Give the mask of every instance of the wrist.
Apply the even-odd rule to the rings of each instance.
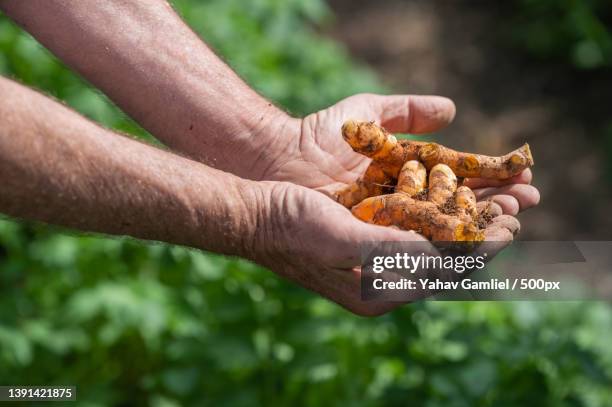
[[[313,233],[316,240],[323,237],[319,232],[319,210],[324,209],[319,199],[323,200],[327,203],[328,198],[302,187],[289,182],[267,181],[253,182],[241,192],[245,198],[245,202],[251,202],[249,209],[250,223],[253,227],[248,235],[250,239],[246,242],[247,252],[244,256],[282,275],[287,266],[311,257],[313,251],[308,237],[314,229],[318,231]],[[300,269],[307,270],[307,264],[302,264]],[[312,192],[312,196],[307,195]]]
[[[242,179],[231,174],[211,169],[206,169],[206,174],[196,175],[192,178],[190,184],[185,190],[175,192],[183,196],[185,218],[180,222],[174,222],[175,229],[186,228],[174,232],[178,239],[177,243],[201,249],[228,255],[243,257],[252,260],[258,260],[263,246],[261,243],[262,225],[265,221],[267,204],[269,195],[267,189],[260,183],[254,181]]]
[[[241,177],[258,181],[274,179],[274,175],[282,165],[299,151],[299,139],[301,119],[295,118],[265,100],[265,106],[256,111],[246,114],[240,134],[233,136],[234,144],[233,150],[238,152],[239,160],[235,160],[236,171],[231,171]]]
[[[228,212],[226,216],[231,226],[225,230],[225,235],[231,239],[224,245],[232,248],[231,254],[252,260],[264,266],[272,268],[286,254],[291,251],[292,245],[291,241],[295,236],[295,231],[288,233],[288,225],[293,225],[292,219],[296,216],[295,193],[295,185],[284,182],[262,181],[258,182],[236,178],[235,182],[229,188],[231,198],[227,199]]]

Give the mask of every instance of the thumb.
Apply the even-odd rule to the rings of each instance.
[[[385,252],[389,251],[389,254],[395,250],[410,251],[427,254],[433,256],[439,254],[436,248],[423,236],[413,231],[406,231],[395,228],[370,224],[361,221],[353,217],[351,220],[347,219],[339,231],[341,250],[348,256],[342,256],[342,261],[339,266],[345,268],[351,268],[361,264],[363,254],[365,250],[370,250],[374,248]]]
[[[456,110],[454,102],[448,98],[437,96],[401,95],[380,96],[379,94],[373,101],[375,109],[380,117],[380,124],[390,132],[398,132],[418,134],[433,132],[442,129],[452,122],[456,114]]]

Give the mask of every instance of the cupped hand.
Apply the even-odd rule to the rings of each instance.
[[[261,241],[270,243],[261,262],[274,271],[336,302],[355,313],[362,315],[379,315],[401,305],[394,302],[366,302],[361,300],[360,279],[360,244],[370,241],[415,241],[427,243],[426,239],[417,233],[363,223],[352,216],[349,210],[330,199],[334,192],[361,177],[371,160],[354,152],[340,136],[340,127],[347,119],[372,120],[394,133],[424,134],[442,129],[452,121],[455,115],[455,106],[449,99],[433,96],[386,96],[362,94],[350,97],[329,108],[300,119],[295,119],[283,129],[292,129],[288,139],[292,141],[282,147],[274,146],[278,153],[271,155],[276,158],[267,162],[264,179],[287,182],[269,182],[268,217],[274,225]],[[464,182],[473,189],[479,201],[479,210],[487,208],[493,219],[484,233],[490,257],[510,243],[521,226],[512,215],[538,204],[539,192],[531,185],[532,173],[528,170],[508,180],[469,179]],[[429,243],[430,252],[435,253],[435,248]]]
[[[260,182],[258,188],[259,226],[254,245],[255,260],[278,274],[339,304],[356,314],[367,316],[380,315],[402,304],[397,302],[365,301],[361,299],[360,279],[361,249],[366,242],[418,242],[418,251],[427,255],[438,255],[436,248],[423,237],[415,232],[364,223],[353,216],[350,211],[322,194],[311,189],[286,182]],[[512,236],[517,233],[520,225],[514,217],[501,214],[501,208],[495,204],[490,204],[489,211],[495,218],[485,232],[486,238],[500,243],[488,246],[488,256],[492,257],[512,240]]]
[[[444,97],[397,95],[386,96],[370,94],[359,94],[343,100],[335,105],[301,119],[295,119],[287,128],[291,129],[290,142],[285,146],[268,167],[264,179],[286,181],[313,188],[330,196],[336,191],[360,177],[370,163],[370,159],[354,152],[341,137],[340,132],[341,125],[349,118],[374,121],[393,133],[427,134],[445,128],[455,117],[455,107],[452,101]],[[528,168],[523,173],[504,181],[481,179],[468,179],[465,184],[473,189],[479,200],[489,199],[500,205],[504,214],[515,215],[521,211],[537,205],[539,201],[539,191],[531,185],[532,173]]]

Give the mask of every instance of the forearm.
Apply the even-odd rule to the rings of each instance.
[[[252,183],[106,130],[88,121],[61,105],[31,90],[0,77],[0,212],[13,216],[46,222],[86,231],[99,232],[174,243],[230,254],[252,257],[259,194]]]
[[[61,59],[106,93],[115,103],[155,136],[172,148],[216,168],[254,179],[260,178],[265,169],[261,155],[271,150],[266,148],[282,137],[284,125],[291,119],[251,89],[200,40],[173,11],[166,0],[106,0],[0,0],[0,7]]]

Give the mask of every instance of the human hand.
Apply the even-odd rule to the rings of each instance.
[[[454,104],[446,98],[421,96],[381,96],[364,94],[347,98],[336,105],[302,119],[283,121],[283,136],[296,141],[286,144],[277,142],[279,153],[269,152],[263,179],[289,182],[263,183],[268,185],[266,217],[272,225],[260,240],[268,245],[261,263],[278,273],[340,304],[351,311],[361,315],[377,315],[393,309],[398,303],[361,301],[359,244],[370,241],[406,241],[423,242],[435,253],[435,248],[417,233],[363,223],[352,216],[350,211],[329,198],[336,191],[361,176],[371,160],[354,152],[340,136],[340,126],[347,119],[373,120],[392,132],[427,133],[441,129],[451,122],[455,114]],[[485,233],[489,258],[509,244],[520,228],[519,222],[511,216],[536,204],[539,199],[539,192],[530,185],[531,172],[527,170],[513,178],[503,181],[468,179],[465,184],[475,189],[481,211],[487,206],[493,219]]]
[[[352,182],[362,175],[369,164],[371,160],[354,152],[340,136],[340,126],[348,119],[371,120],[381,125],[391,132],[422,134],[433,132],[443,128],[451,122],[455,115],[455,106],[451,100],[435,96],[408,96],[404,95],[384,96],[369,94],[360,94],[348,98],[329,108],[300,119],[295,119],[288,125],[284,125],[283,129],[290,132],[291,141],[279,154],[275,154],[264,175],[264,179],[287,181],[302,185],[319,191],[331,196],[335,191]],[[479,200],[489,199],[499,204],[505,214],[514,215],[537,204],[539,200],[539,191],[531,185],[532,173],[528,168],[522,173],[508,180],[466,179],[466,185],[473,189]]]
[[[415,232],[364,223],[353,216],[350,211],[322,194],[310,189],[286,182],[249,183],[257,186],[257,193],[253,194],[258,213],[252,246],[253,259],[280,275],[341,305],[354,313],[365,316],[381,315],[402,304],[397,302],[365,301],[361,300],[360,275],[360,249],[365,242],[418,242],[418,252],[433,255],[437,254],[436,248],[423,237]],[[485,232],[486,240],[495,242],[487,245],[488,258],[492,258],[496,252],[506,246],[520,227],[516,219],[508,215],[502,215],[500,206],[493,203],[489,209],[494,219]]]

